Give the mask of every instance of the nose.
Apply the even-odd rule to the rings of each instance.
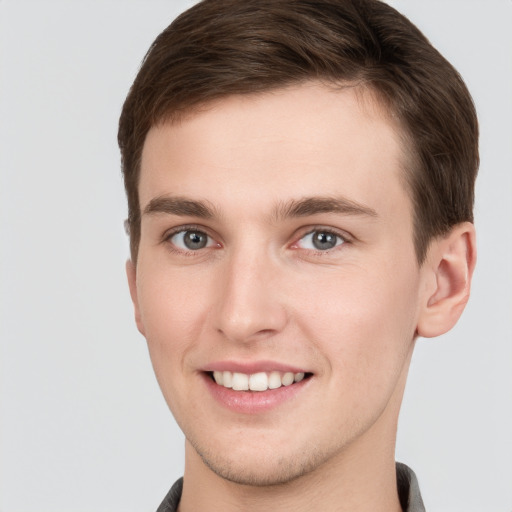
[[[283,330],[288,320],[281,290],[279,284],[282,274],[279,270],[279,264],[263,251],[258,253],[247,251],[241,251],[226,260],[219,276],[218,301],[215,307],[215,323],[216,329],[225,339],[239,343],[250,343],[258,340],[271,338]]]

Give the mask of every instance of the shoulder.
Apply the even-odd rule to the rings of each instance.
[[[397,462],[396,464],[397,484],[400,503],[404,512],[425,512],[424,504],[421,495],[417,478],[413,470],[404,464]]]
[[[174,484],[158,508],[156,512],[176,512],[181,497],[183,485],[183,478],[179,478]]]

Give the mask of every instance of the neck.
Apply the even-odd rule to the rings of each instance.
[[[178,512],[188,512],[206,510],[213,512],[236,512],[243,510],[254,512],[290,510],[301,512],[320,510],[327,512],[401,512],[397,493],[396,472],[393,457],[382,457],[383,454],[370,454],[352,461],[350,456],[341,461],[336,460],[330,461],[313,472],[286,483],[273,486],[254,487],[230,482],[218,476],[206,467],[196,475],[194,471],[185,473],[183,493]]]

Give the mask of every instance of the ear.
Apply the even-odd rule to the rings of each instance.
[[[476,250],[475,229],[472,223],[468,222],[455,226],[448,235],[432,241],[426,260],[423,265],[427,284],[422,301],[422,308],[420,312],[417,328],[417,335],[424,337],[433,337],[438,336],[450,330],[457,322],[469,299],[471,281],[476,261]]]
[[[126,265],[126,271],[129,288],[132,301],[134,308],[134,312],[136,324],[139,331],[145,337],[144,327],[141,318],[140,310],[138,302],[137,281],[136,266],[131,260],[127,260]]]

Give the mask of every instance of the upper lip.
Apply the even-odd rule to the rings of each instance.
[[[202,370],[206,372],[217,371],[227,371],[247,374],[249,375],[261,372],[269,372],[273,371],[299,373],[308,373],[308,370],[301,367],[275,361],[268,360],[252,361],[242,361],[227,360],[223,361],[216,361],[206,365]]]

